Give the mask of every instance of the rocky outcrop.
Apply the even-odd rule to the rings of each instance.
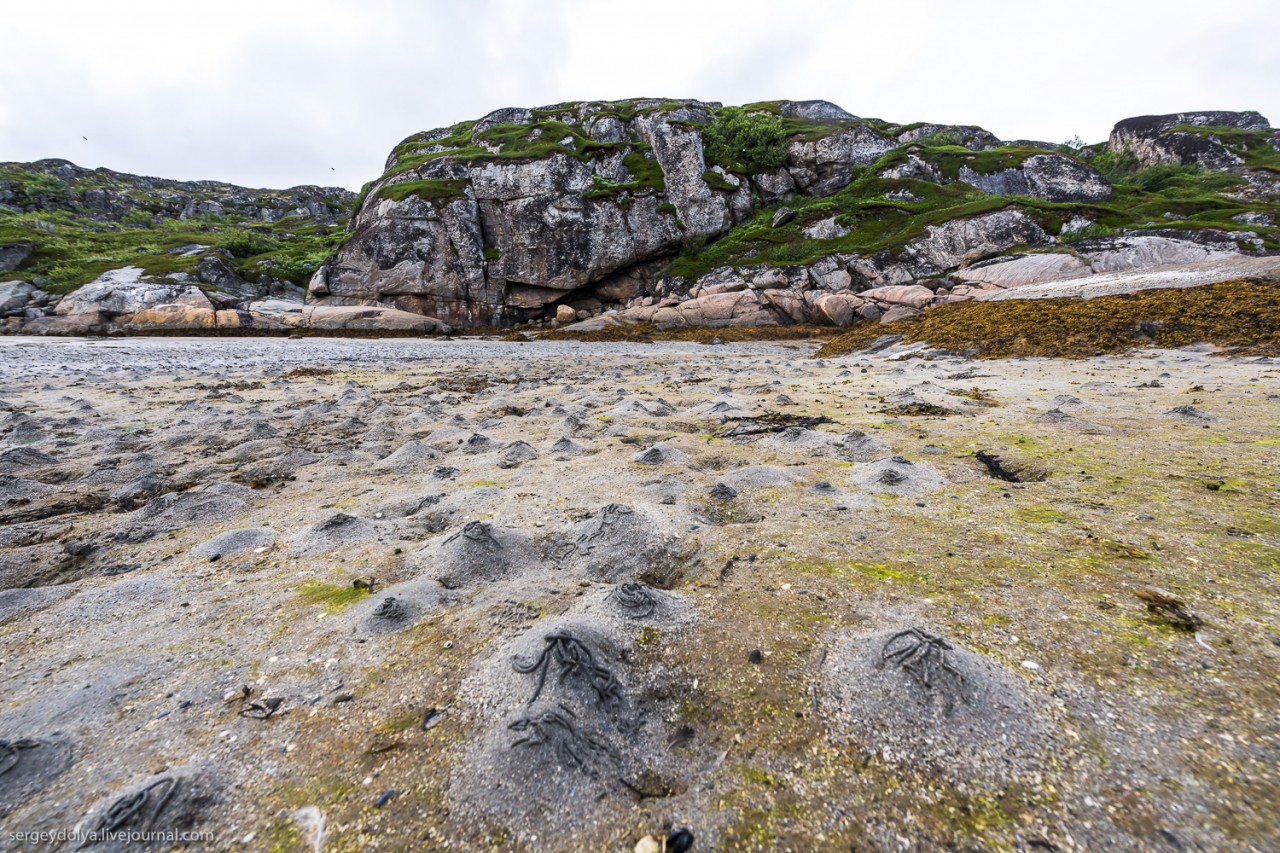
[[[635,323],[652,323],[658,327],[815,324],[844,327],[860,321],[893,322],[936,306],[978,299],[1127,292],[1144,287],[1184,286],[1247,276],[1280,277],[1280,258],[1242,255],[1238,237],[1228,233],[1167,231],[1077,241],[1069,253],[1052,248],[1050,238],[1021,211],[1011,210],[935,226],[896,256],[886,252],[869,258],[846,255],[830,255],[803,267],[718,268],[699,279],[684,298],[678,295],[590,318],[569,328],[587,331]],[[1045,246],[1045,251],[1000,256],[1001,251],[1021,244]],[[939,276],[939,267],[953,270]]]
[[[855,120],[856,117],[835,104],[824,100],[807,100],[803,101],[781,101],[778,108],[779,114],[788,118],[796,118],[811,121],[836,121]]]
[[[137,267],[126,267],[110,271],[62,299],[55,310],[57,316],[100,314],[109,317],[134,314],[161,304],[172,304],[183,298],[196,295],[203,296],[197,287],[145,279],[143,270]]]
[[[17,269],[31,254],[33,250],[33,245],[27,241],[0,245],[0,272],[5,272]]]
[[[698,279],[685,298],[673,294],[656,303],[640,305],[575,324],[572,329],[591,330],[621,324],[649,322],[661,328],[684,326],[732,326],[810,324],[846,326],[859,320],[895,319],[907,311],[916,312],[951,296],[941,280],[925,278],[941,271],[988,258],[1017,245],[1043,245],[1049,236],[1021,210],[1011,209],[927,228],[925,234],[907,244],[899,255],[885,252],[867,259],[852,255],[827,256],[807,266],[775,267],[719,268]]]
[[[998,258],[956,271],[949,276],[952,282],[970,288],[961,294],[965,295],[975,290],[1004,289],[1051,280],[1060,280],[1079,275],[1087,275],[1091,271],[1086,262],[1076,255],[1063,253],[1042,253],[1038,254],[1021,254]]]
[[[212,215],[270,223],[292,216],[329,224],[348,216],[356,194],[339,187],[300,186],[285,190],[251,189],[214,181],[179,181],[133,175],[104,168],[86,169],[65,160],[50,159],[27,163],[2,163],[8,172],[21,171],[38,180],[32,181],[0,179],[0,209],[29,213],[64,210],[99,221],[117,222],[128,216],[141,214],[172,219],[189,219]]]
[[[966,163],[958,169],[957,180],[994,195],[1034,197],[1053,202],[1091,203],[1109,200],[1112,194],[1111,185],[1098,171],[1084,163],[1060,154],[1045,153],[1028,156],[1015,166],[982,173]],[[919,148],[907,149],[906,159],[880,170],[881,178],[918,180],[938,184],[950,183],[940,167],[928,159],[926,152]]]
[[[381,306],[368,307],[303,305],[300,301],[273,299],[241,303],[223,293],[207,293],[182,274],[163,279],[148,278],[139,267],[127,267],[109,272],[60,300],[52,311],[34,311],[28,306],[41,303],[43,294],[24,282],[0,283],[0,306],[5,307],[5,315],[23,318],[22,333],[53,335],[258,333],[379,334],[428,334],[449,332],[449,327],[434,318]]]
[[[1008,289],[987,289],[975,294],[973,298],[996,301],[1012,299],[1065,298],[1089,298],[1131,293],[1145,290],[1194,287],[1227,282],[1254,281],[1280,282],[1280,257],[1206,253],[1202,259],[1154,266],[1123,267],[1114,271],[1072,275],[1062,278],[1030,282]]]
[[[790,137],[784,166],[743,176],[708,161],[703,138],[718,105],[699,102],[633,101],[500,110],[474,123],[419,134],[399,145],[388,160],[385,174],[369,186],[342,248],[312,279],[309,296],[319,304],[394,307],[464,325],[504,324],[560,315],[559,305],[591,313],[664,292],[658,277],[664,259],[718,238],[753,215],[756,204],[768,204],[799,195],[826,197],[849,185],[855,174],[906,142],[943,139],[980,151],[999,142],[981,128],[929,125],[898,129],[874,120],[861,120],[827,102],[785,102],[757,107],[813,126]],[[867,285],[900,285],[1018,245],[1042,245],[1049,236],[1027,214],[1014,209],[933,226],[891,261],[899,272],[874,263]],[[962,173],[962,179],[995,194],[1031,196],[1057,202],[1097,202],[1110,198],[1110,186],[1093,168],[1065,156],[1045,151],[995,174]],[[663,322],[740,322],[743,316],[806,316],[814,309],[753,303],[750,297],[723,298],[703,282],[689,301],[716,296],[711,302],[662,314]],[[834,241],[852,232],[834,215],[803,224],[804,239]],[[941,172],[924,158],[913,156],[886,177],[944,182]],[[772,218],[775,229],[790,221],[785,208]],[[835,315],[847,315],[847,306],[831,303]]]
[[[1174,264],[1191,264],[1240,254],[1239,246],[1231,235],[1178,232],[1170,232],[1162,234],[1132,235],[1116,239],[1105,238],[1081,241],[1074,246],[1087,261],[1093,272],[1112,272],[1141,269]]]
[[[159,304],[136,312],[117,325],[130,332],[201,331],[212,330],[218,327],[218,311],[210,300],[198,288],[187,287],[172,301]]]
[[[1053,202],[1099,202],[1109,200],[1112,194],[1112,187],[1101,174],[1091,167],[1065,156],[1053,154],[1042,154],[1029,157],[1018,167],[981,175],[965,165],[960,170],[958,179],[991,194],[1010,196],[1020,195],[1040,198]]]
[[[856,125],[851,127],[842,127],[817,139],[800,139],[790,143],[787,167],[775,172],[753,177],[753,183],[765,202],[769,203],[796,192],[814,196],[827,196],[850,184],[854,168],[871,165],[881,156],[899,145],[896,140],[867,125]]]
[[[103,334],[129,326],[165,331],[185,329],[202,330],[216,326],[215,307],[196,285],[147,278],[139,267],[125,267],[104,273],[99,279],[60,299],[52,310],[28,317],[21,331],[31,334]]]
[[[968,219],[953,220],[938,226],[929,226],[925,236],[909,243],[902,252],[903,261],[916,276],[927,276],[990,257],[1018,245],[1037,246],[1048,242],[1048,235],[1027,213],[1019,209],[1012,208]]]
[[[899,132],[896,137],[899,144],[907,144],[942,136],[953,138],[957,144],[975,151],[997,147],[1002,143],[995,135],[980,127],[932,124],[923,124],[913,126]]]
[[[400,146],[402,160],[372,186],[353,223],[351,238],[311,282],[311,296],[328,304],[386,304],[469,325],[491,324],[534,316],[577,291],[627,269],[721,234],[751,214],[751,198],[745,181],[708,168],[698,127],[710,122],[709,106],[695,101],[661,109],[659,102],[638,102],[625,111],[614,105],[578,105],[536,112],[505,110],[482,119],[454,148],[443,148],[439,130]]]
[[[0,318],[25,319],[44,315],[44,310],[51,302],[53,298],[50,294],[37,288],[31,283],[19,280],[0,282]]]
[[[1116,238],[1095,238],[1074,243],[1070,254],[1060,252],[1012,255],[978,263],[950,274],[948,278],[963,295],[979,295],[1050,282],[1059,282],[1085,278],[1104,273],[1137,271],[1177,265],[1184,266],[1240,258],[1239,245],[1229,234],[1172,232],[1139,234]]]
[[[1115,125],[1108,142],[1109,150],[1116,153],[1130,152],[1142,168],[1163,164],[1196,165],[1211,169],[1225,169],[1242,164],[1242,159],[1211,134],[1180,131],[1178,127],[1207,128],[1223,127],[1247,130],[1267,130],[1270,126],[1267,120],[1256,112],[1206,111],[1128,118]]]
[[[256,299],[263,295],[258,287],[244,281],[232,271],[224,257],[216,253],[210,253],[201,256],[196,265],[196,277],[202,282],[238,301],[246,301]]]
[[[249,304],[248,312],[238,312],[238,320],[253,325],[266,322],[290,329],[343,333],[363,332],[382,333],[416,333],[420,334],[449,333],[450,327],[433,318],[381,306],[333,306],[307,305],[281,300],[268,300]]]
[[[879,172],[879,176],[883,178],[903,180],[918,180],[942,185],[946,180],[941,171],[933,164],[922,158],[917,151],[909,151],[905,161],[886,168]]]

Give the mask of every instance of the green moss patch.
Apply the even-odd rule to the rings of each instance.
[[[316,581],[308,581],[300,586],[298,591],[303,600],[309,604],[321,605],[330,613],[338,612],[368,596],[367,590],[349,586],[342,586]]]
[[[706,170],[702,176],[703,180],[714,190],[726,192],[736,192],[739,188],[728,181],[721,173],[711,170]]]
[[[378,190],[378,197],[397,201],[401,201],[412,196],[432,201],[449,201],[465,197],[465,192],[468,182],[464,180],[436,179],[425,179],[385,185]]]

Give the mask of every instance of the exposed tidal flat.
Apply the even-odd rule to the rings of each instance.
[[[114,829],[212,833],[192,850],[622,849],[687,828],[697,850],[1080,849],[1272,849],[1277,843],[1280,635],[1280,361],[1187,348],[1078,359],[967,359],[908,345],[817,359],[818,341],[737,343],[179,338],[0,339],[0,784],[1,848],[26,849],[8,830]]]

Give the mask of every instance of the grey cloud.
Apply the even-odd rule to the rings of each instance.
[[[1107,3],[1079,0],[1072,4],[797,2],[786,4],[657,1],[644,12],[622,4],[589,0],[329,3],[317,0],[271,16],[252,15],[253,3],[222,11],[238,17],[222,28],[206,28],[200,17],[176,4],[115,7],[113,13],[142,28],[135,40],[93,32],[92,4],[60,4],[59,37],[12,40],[0,73],[0,161],[63,157],[85,165],[178,178],[208,178],[259,186],[337,183],[354,189],[377,175],[389,148],[412,132],[480,116],[497,107],[644,95],[695,97],[734,103],[781,97],[826,98],[858,114],[903,121],[924,120],[982,124],[1004,138],[1103,139],[1114,121],[1133,114],[1190,109],[1257,109],[1280,123],[1280,51],[1275,41],[1280,11],[1273,3],[1249,0],[1212,8],[1184,2]],[[48,8],[6,11],[15,30],[38,33]],[[159,39],[190,46],[189,52],[161,51],[140,76],[133,73]]]

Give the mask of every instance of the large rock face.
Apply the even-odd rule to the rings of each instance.
[[[1095,224],[1093,205],[1112,199],[1110,182],[1079,155],[1042,142],[1005,143],[978,127],[922,124],[902,126],[854,116],[826,101],[770,102],[744,108],[776,115],[776,158],[735,156],[716,164],[706,153],[719,105],[694,101],[638,101],[501,109],[477,121],[415,135],[395,147],[380,178],[366,187],[342,248],[314,275],[309,297],[318,305],[395,308],[466,326],[503,325],[536,319],[565,323],[603,313],[617,322],[715,326],[826,322],[842,325],[969,298],[1003,285],[980,277],[944,277],[1017,249],[1051,249]],[[1252,113],[1190,113],[1122,121],[1111,139],[1112,148],[1132,150],[1144,164],[1188,161],[1223,169],[1239,163],[1239,140],[1215,141],[1212,128],[1264,129],[1267,121]],[[1001,271],[1010,282],[1063,272],[1073,260],[1067,252],[1050,261],[1035,259]],[[1265,240],[1252,232],[1219,232],[1234,252],[1260,250]],[[1060,216],[1027,199],[1081,207]],[[1253,176],[1236,195],[1265,193]],[[735,160],[771,164],[746,172]],[[983,193],[1010,199],[998,208]]]
[[[560,304],[591,312],[647,291],[658,268],[681,250],[713,240],[750,218],[757,207],[799,195],[826,197],[849,185],[857,172],[906,142],[946,134],[976,151],[999,143],[982,129],[927,125],[901,131],[876,120],[860,120],[826,101],[782,102],[769,108],[803,130],[792,132],[782,166],[744,176],[708,162],[703,139],[717,105],[695,101],[563,104],[535,110],[504,108],[476,122],[412,136],[392,151],[383,176],[368,187],[342,249],[314,276],[309,293],[316,302],[338,305],[383,305],[429,315],[460,325],[500,324],[553,315]],[[934,274],[969,259],[1023,243],[1037,246],[1047,235],[1019,210],[935,227],[904,258],[913,273]],[[1096,171],[1068,157],[1045,152],[1000,173],[962,175],[962,179],[993,194],[1034,196],[1057,202],[1094,202],[1109,199],[1111,187]],[[748,298],[719,298],[686,314],[713,322],[741,321]],[[838,239],[850,231],[832,218],[805,226],[807,239]],[[794,306],[763,305],[746,313],[797,314]]]
[[[1176,130],[1180,127],[1197,128],[1232,128],[1244,130],[1267,130],[1270,126],[1267,119],[1255,112],[1204,111],[1129,118],[1116,124],[1110,136],[1108,146],[1114,153],[1131,152],[1142,168],[1163,164],[1196,165],[1212,169],[1224,169],[1240,165],[1243,160],[1210,135]]]
[[[625,104],[583,104],[535,111],[508,109],[487,116],[462,135],[444,142],[449,131],[435,131],[403,142],[389,163],[388,172],[370,187],[354,221],[350,240],[312,282],[311,295],[332,304],[388,304],[468,325],[498,323],[542,313],[544,307],[615,273],[722,234],[751,213],[751,199],[746,182],[707,167],[700,128],[711,120],[708,105],[693,101],[672,105],[654,101]]]
[[[757,188],[767,202],[793,189],[814,196],[827,196],[850,183],[854,167],[871,165],[882,155],[896,147],[898,142],[867,125],[843,127],[817,139],[800,139],[790,143],[788,163],[785,168],[769,176],[761,176],[756,179]]]

